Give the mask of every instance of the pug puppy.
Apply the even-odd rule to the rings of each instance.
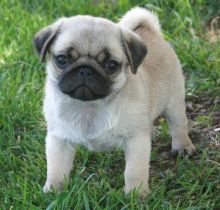
[[[188,136],[187,127],[187,120],[185,111],[184,80],[180,63],[175,53],[168,43],[163,39],[158,18],[151,12],[142,8],[134,8],[125,14],[118,24],[103,18],[80,15],[61,19],[39,31],[34,38],[34,43],[42,62],[48,53],[44,104],[43,108],[47,126],[46,147],[47,169],[47,178],[44,188],[45,193],[53,187],[60,189],[66,179],[68,180],[74,158],[74,147],[78,144],[85,145],[89,150],[102,151],[114,147],[121,147],[125,153],[126,164],[124,176],[125,180],[125,194],[134,189],[138,189],[139,195],[144,197],[149,191],[148,181],[149,175],[149,164],[151,148],[151,137],[153,122],[162,113],[168,121],[172,137],[172,154],[183,153],[191,155],[195,152],[195,148]]]

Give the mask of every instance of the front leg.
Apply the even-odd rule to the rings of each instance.
[[[47,179],[43,189],[45,193],[46,192],[50,191],[52,186],[53,187],[59,190],[63,188],[64,180],[67,179],[68,180],[70,172],[72,168],[72,165],[74,157],[74,148],[67,142],[62,139],[52,136],[48,134],[46,138],[46,148],[47,168]]]
[[[149,176],[149,166],[151,147],[151,143],[150,132],[139,132],[132,138],[128,140],[127,141],[125,147],[125,157],[126,161],[125,176],[125,192],[126,194],[133,190],[134,189],[138,189],[139,196],[142,198],[146,196],[148,194],[149,190],[148,182]]]

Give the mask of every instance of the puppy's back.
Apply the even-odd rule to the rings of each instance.
[[[148,52],[143,62],[138,71],[141,78],[145,78],[148,84],[150,93],[150,100],[152,109],[151,111],[153,116],[157,116],[161,112],[168,102],[169,97],[177,97],[176,89],[180,92],[180,95],[184,95],[184,82],[180,63],[174,51],[168,42],[164,40],[163,36],[162,36],[160,24],[157,16],[151,12],[143,8],[136,7],[126,13],[120,21],[119,24],[120,25],[128,28],[138,35],[147,46]]]

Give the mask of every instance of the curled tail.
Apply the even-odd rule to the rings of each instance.
[[[160,33],[160,25],[158,17],[153,13],[143,8],[137,7],[135,7],[126,13],[121,19],[119,23],[119,25],[126,27],[133,31],[140,26],[145,27],[149,29],[153,30],[159,33]]]

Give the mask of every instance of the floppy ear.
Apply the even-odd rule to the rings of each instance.
[[[126,30],[122,30],[122,40],[125,51],[130,67],[133,74],[136,74],[139,66],[142,62],[147,53],[147,48],[145,45],[138,36],[134,33],[130,31]]]
[[[61,21],[60,20],[55,23],[46,27],[45,27],[35,34],[33,41],[35,47],[37,51],[40,56],[40,60],[41,62],[44,61],[46,54],[49,48],[56,37],[59,31],[61,23]]]

